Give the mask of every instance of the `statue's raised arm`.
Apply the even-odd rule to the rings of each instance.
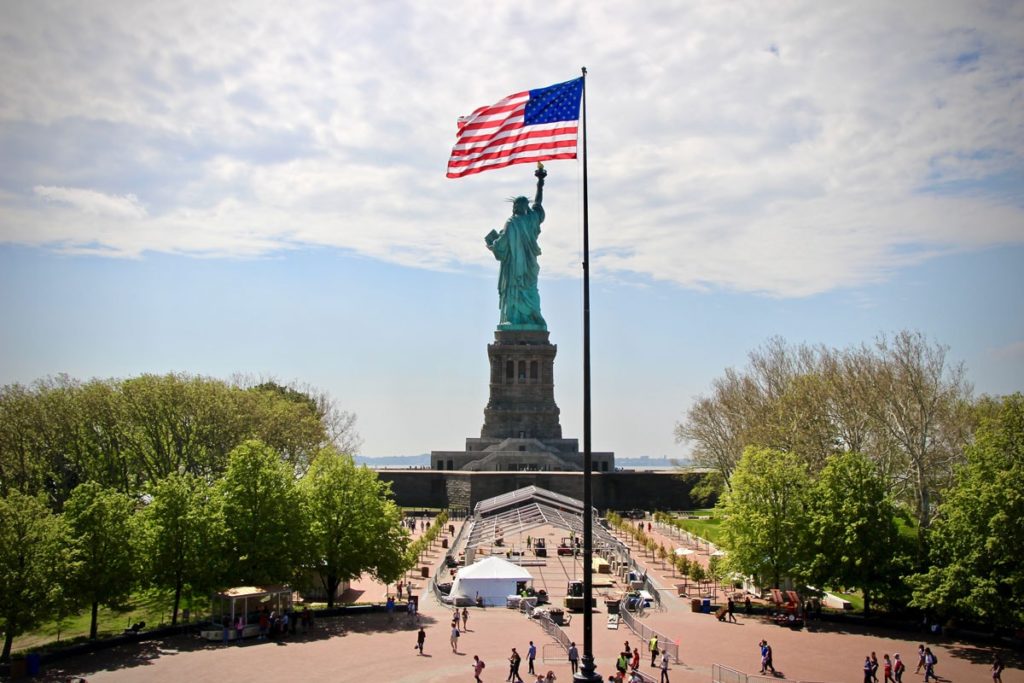
[[[537,178],[537,187],[534,202],[534,208],[538,208],[542,205],[543,193],[543,187],[547,173],[542,163],[538,162],[538,167],[534,174]]]
[[[539,265],[537,259],[541,252],[537,241],[545,214],[542,204],[544,183],[547,173],[539,163],[535,174],[537,181],[537,188],[532,208],[526,196],[516,197],[513,201],[513,211],[500,232],[492,230],[484,239],[487,247],[501,263],[498,282],[500,317],[498,330],[547,330],[546,323],[541,314],[538,287]]]

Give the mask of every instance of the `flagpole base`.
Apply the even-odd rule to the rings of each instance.
[[[594,660],[592,655],[584,654],[581,659],[580,670],[573,675],[573,683],[604,683],[604,679],[596,671]]]

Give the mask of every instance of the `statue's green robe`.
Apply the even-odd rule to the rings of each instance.
[[[498,284],[500,316],[498,329],[532,329],[547,330],[546,324],[541,314],[538,281],[539,268],[537,257],[542,253],[537,241],[545,215],[543,207],[537,202],[521,215],[513,214],[507,221],[502,231],[487,246],[501,263]]]

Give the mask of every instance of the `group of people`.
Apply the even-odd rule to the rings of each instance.
[[[403,520],[403,524],[407,527],[410,532],[415,532],[417,528],[417,519],[413,517],[410,517]],[[426,519],[418,521],[419,527],[421,532],[425,532],[430,526],[430,521]]]
[[[461,612],[456,608],[454,609],[451,622],[450,642],[453,653],[458,653],[458,641],[462,631],[468,631],[468,619],[469,615],[468,610],[464,607]],[[462,629],[459,628],[461,618]]]
[[[615,673],[608,677],[609,683],[642,683],[643,679],[639,672],[641,656],[638,647],[631,647],[629,642],[625,640],[623,649],[616,658]],[[646,646],[651,657],[650,667],[657,667],[660,671],[660,683],[669,683],[669,665],[671,657],[667,649],[661,650],[658,636],[654,635],[648,642]],[[569,651],[571,665],[575,674],[578,664],[578,654],[573,642]]]
[[[878,683],[879,668],[883,674],[883,683],[902,683],[902,677],[906,667],[898,652],[891,659],[888,653],[884,654],[880,664],[875,652],[871,652],[865,659],[863,666],[864,683]],[[922,643],[918,648],[918,661],[915,670],[915,674],[919,674],[924,670],[924,681],[938,680],[935,670],[938,659],[936,654]],[[1001,674],[1005,667],[998,654],[994,656],[991,668],[992,678],[995,683],[1001,683]]]
[[[535,683],[553,683],[557,680],[554,672],[549,670],[546,675],[537,673],[535,669],[535,662],[537,654],[537,648],[533,641],[529,641],[529,646],[527,651],[528,675],[535,676]],[[511,650],[511,654],[508,659],[510,666],[508,676],[506,679],[507,683],[525,683],[519,671],[522,659],[515,646]]]
[[[270,610],[265,606],[261,607],[254,620],[258,625],[258,641],[276,637],[284,637],[290,634],[294,635],[300,628],[303,634],[309,632],[313,625],[313,614],[307,604],[301,613],[297,613],[290,607],[282,611]],[[223,643],[228,644],[230,631],[234,627],[236,643],[240,645],[245,635],[245,629],[248,623],[247,615],[239,614],[232,623],[231,617],[225,616],[223,620]]]

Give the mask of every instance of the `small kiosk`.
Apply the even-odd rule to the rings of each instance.
[[[271,586],[256,586],[234,587],[212,595],[211,622],[201,632],[202,637],[209,640],[222,640],[224,636],[224,623],[229,624],[227,639],[233,641],[236,637],[236,621],[241,616],[244,622],[242,638],[258,635],[259,631],[259,612],[263,609],[280,613],[292,608],[292,589],[286,585],[275,585]]]

